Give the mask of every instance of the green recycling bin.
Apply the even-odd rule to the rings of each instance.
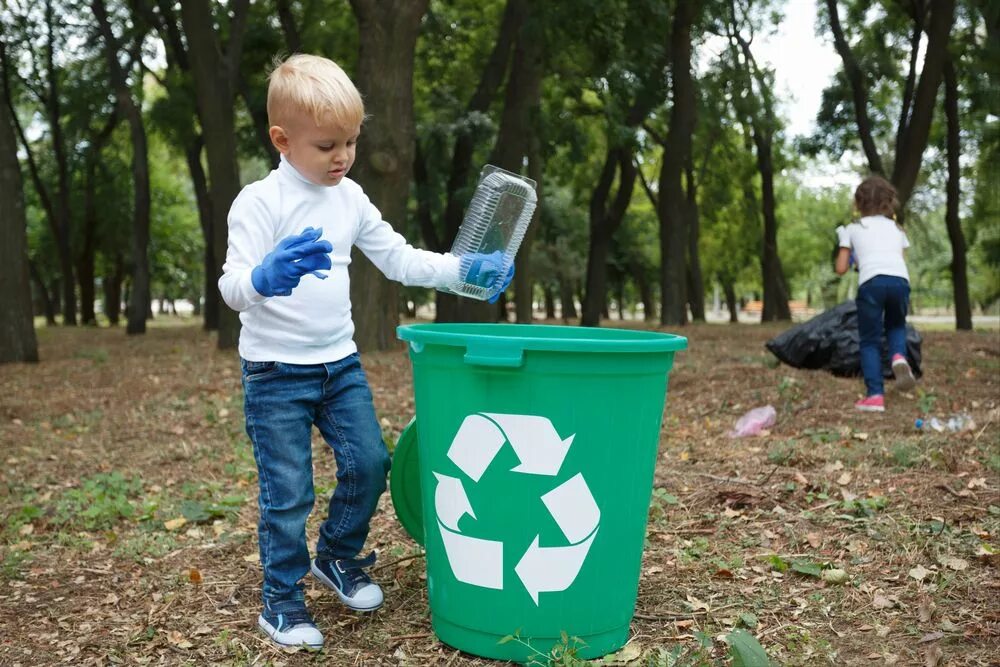
[[[397,336],[408,343],[414,378],[416,417],[397,447],[390,481],[393,501],[404,527],[426,547],[427,578],[433,630],[444,643],[478,656],[523,662],[544,658],[555,645],[567,642],[585,659],[615,651],[626,643],[636,601],[646,524],[669,374],[675,352],[687,348],[686,338],[647,331],[535,325],[485,324],[417,324],[398,327]]]

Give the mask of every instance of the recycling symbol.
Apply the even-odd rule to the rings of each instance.
[[[576,434],[562,439],[549,419],[541,416],[510,414],[479,413],[466,416],[447,451],[448,457],[472,483],[477,483],[506,442],[510,444],[520,463],[512,469],[512,473],[556,477]],[[582,474],[578,473],[539,497],[567,540],[567,545],[541,547],[538,533],[516,564],[515,572],[537,607],[540,593],[564,591],[572,585],[580,571],[598,531],[601,513]],[[437,522],[449,564],[455,577],[460,581],[476,586],[500,590],[504,588],[504,542],[463,535],[458,526],[460,520],[465,514],[477,519],[462,479],[434,472],[437,482],[434,497]]]

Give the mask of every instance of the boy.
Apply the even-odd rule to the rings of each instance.
[[[226,304],[241,313],[240,351],[245,402],[246,430],[252,442],[259,476],[259,545],[264,578],[259,626],[276,644],[322,648],[323,637],[306,609],[301,580],[309,570],[353,610],[372,611],[382,605],[383,593],[364,570],[375,562],[375,554],[358,559],[391,462],[375,415],[371,394],[353,341],[348,266],[354,244],[388,277],[408,285],[442,287],[460,278],[495,288],[494,299],[508,285],[513,272],[501,277],[498,259],[484,254],[458,258],[413,248],[383,220],[357,183],[348,179],[364,115],[362,97],[342,69],[329,59],[297,54],[277,66],[270,76],[267,103],[271,140],[281,155],[280,165],[265,178],[242,189],[229,213],[229,245],[219,287]],[[310,562],[305,533],[306,520],[314,502],[311,454],[311,428],[314,423],[333,450],[337,465],[337,484],[318,538],[315,559]]]

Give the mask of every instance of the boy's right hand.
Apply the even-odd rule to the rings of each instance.
[[[251,276],[252,283],[257,292],[266,297],[277,296],[288,296],[299,283],[303,276],[310,273],[324,280],[326,276],[318,271],[333,268],[329,253],[333,250],[330,242],[318,240],[322,233],[322,228],[316,229],[309,227],[300,234],[287,237],[281,241],[275,249],[265,256],[261,264],[253,269]]]

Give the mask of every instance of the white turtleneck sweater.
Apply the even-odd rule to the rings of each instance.
[[[228,249],[219,286],[224,302],[239,313],[242,325],[238,353],[248,361],[277,361],[296,364],[312,364],[336,361],[356,352],[348,270],[352,246],[357,246],[387,277],[407,285],[441,288],[457,280],[460,266],[457,257],[414,248],[386,222],[357,183],[345,177],[336,187],[312,184],[282,156],[280,165],[263,179],[244,187],[233,203],[228,218]],[[251,273],[284,237],[300,234],[306,227],[323,228],[322,238],[332,243],[332,268],[324,281],[312,275],[305,275],[290,296],[263,297],[252,286]]]

